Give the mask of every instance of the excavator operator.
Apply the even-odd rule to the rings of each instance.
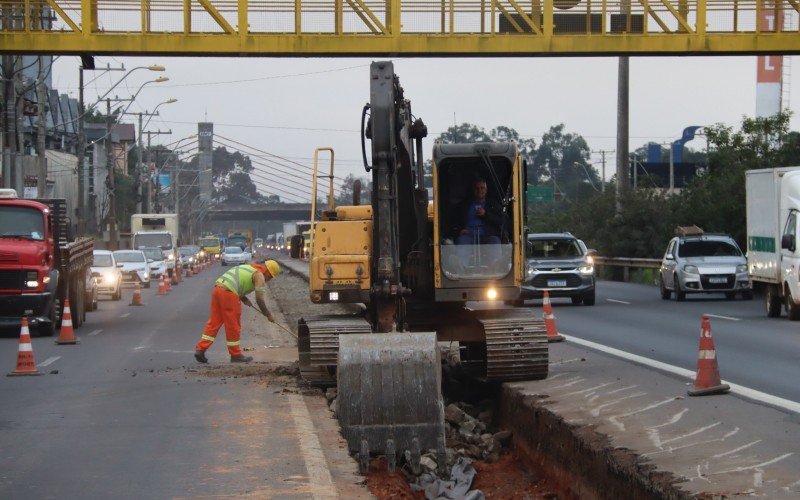
[[[244,264],[234,267],[226,272],[216,280],[212,293],[210,311],[210,316],[202,336],[195,349],[195,359],[201,363],[208,363],[205,352],[213,343],[220,328],[224,323],[226,336],[226,343],[230,356],[230,362],[242,362],[246,363],[252,361],[252,356],[245,356],[241,353],[240,344],[242,302],[249,306],[253,305],[246,296],[255,290],[257,304],[261,312],[271,322],[275,322],[274,317],[265,305],[266,282],[278,275],[281,270],[279,264],[273,260],[266,260],[263,264],[259,263]]]

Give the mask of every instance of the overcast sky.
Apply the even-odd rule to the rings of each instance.
[[[171,135],[153,136],[154,143],[167,144],[196,133],[198,120],[215,122],[215,134],[273,154],[309,164],[315,146],[333,146],[337,153],[337,174],[362,173],[359,131],[361,107],[369,100],[369,58],[318,59],[97,57],[96,66],[124,64],[127,69],[152,64],[165,65],[165,73],[137,70],[111,93],[128,98],[144,82],[160,75],[169,76],[169,82],[147,85],[130,108],[131,112],[149,110],[171,97],[179,102],[159,107],[160,116],[151,120],[148,130],[173,130]],[[537,141],[550,126],[564,122],[567,130],[583,135],[593,150],[615,150],[617,73],[617,58],[572,58],[402,59],[392,60],[415,114],[426,122],[429,132],[424,149],[428,156],[434,138],[454,123],[470,122],[488,130],[499,125],[509,126]],[[650,141],[665,142],[678,138],[685,126],[724,123],[738,127],[742,117],[755,115],[756,57],[665,57],[630,59],[630,150]],[[62,57],[54,64],[53,85],[61,92],[77,96],[78,57]],[[121,78],[123,72],[107,72],[86,86],[86,103],[91,103]],[[614,155],[608,154],[607,179],[614,173]],[[797,92],[791,89],[790,110],[800,101]],[[701,138],[688,145],[698,150],[706,146]],[[86,72],[86,83],[101,73]],[[798,129],[798,117],[792,118],[792,129]],[[600,154],[593,154],[592,161],[599,162]]]

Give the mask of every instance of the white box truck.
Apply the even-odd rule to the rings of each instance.
[[[170,275],[175,268],[175,263],[179,259],[177,249],[179,245],[179,230],[177,214],[132,214],[131,219],[131,249],[137,249],[147,247],[160,247],[164,255],[167,269]]]
[[[746,204],[748,247],[748,272],[752,282],[763,284],[768,317],[779,317],[784,306],[791,320],[800,320],[800,245],[798,241],[798,224],[800,220],[800,167],[782,167],[780,168],[751,170],[746,172]]]

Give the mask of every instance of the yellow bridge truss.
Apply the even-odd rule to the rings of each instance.
[[[40,54],[106,54],[329,56],[367,55],[372,56],[418,55],[425,56],[679,54],[779,54],[800,53],[800,0],[355,0],[0,0],[0,52]]]

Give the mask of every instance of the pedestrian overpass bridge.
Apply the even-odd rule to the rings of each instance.
[[[0,52],[38,54],[110,54],[192,56],[468,56],[786,54],[800,53],[800,0],[272,0],[3,0],[0,4],[3,21],[0,33]]]
[[[209,209],[205,220],[209,222],[261,221],[301,221],[309,220],[311,211],[311,205],[299,203],[280,203],[263,205],[232,207],[221,207]]]

